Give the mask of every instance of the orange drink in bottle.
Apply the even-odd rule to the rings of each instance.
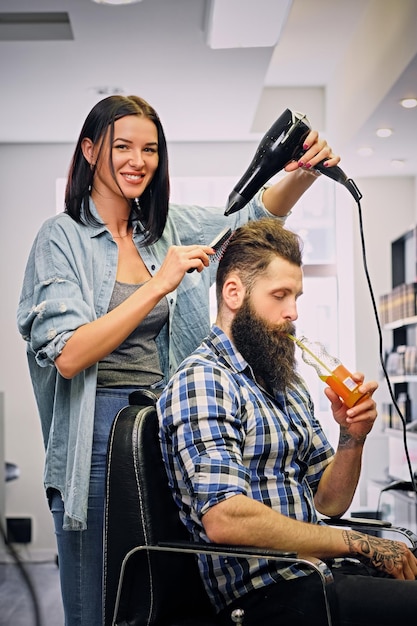
[[[359,392],[358,387],[360,386],[353,379],[351,373],[345,368],[343,364],[339,364],[332,372],[325,375],[320,375],[320,379],[324,381],[333,391],[338,394],[349,408],[350,408],[365,398],[368,394]]]
[[[359,384],[353,379],[352,375],[339,359],[329,354],[323,344],[311,341],[305,337],[299,339],[288,333],[288,337],[292,339],[302,350],[302,357],[305,362],[315,368],[320,378],[344,401],[349,409],[362,400],[367,397],[367,394],[359,392]]]

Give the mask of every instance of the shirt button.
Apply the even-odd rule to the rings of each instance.
[[[171,305],[172,303],[173,305],[174,301],[171,297],[170,302]]]
[[[155,269],[155,265],[152,265],[151,268],[152,271],[156,270]]]

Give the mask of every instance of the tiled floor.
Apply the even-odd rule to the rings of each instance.
[[[0,626],[65,626],[60,594],[58,566],[53,562],[47,563],[27,563],[23,564],[27,577],[23,575],[18,566],[14,564],[0,564]],[[33,593],[29,592],[32,587]]]

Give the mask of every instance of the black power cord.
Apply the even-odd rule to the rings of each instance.
[[[370,278],[368,269],[363,225],[362,212],[360,201],[360,197],[356,198],[358,208],[359,226],[364,270],[370,294],[378,331],[379,345],[379,356],[382,369],[388,388],[391,399],[396,410],[400,418],[402,426],[403,442],[407,464],[410,476],[410,488],[417,494],[416,478],[413,471],[408,448],[407,439],[406,421],[399,407],[395,397],[389,375],[386,369],[383,345],[383,335],[379,319],[378,311]]]
[[[41,620],[40,609],[35,590],[31,579],[19,555],[8,538],[5,530],[0,520],[0,534],[8,551],[17,567],[27,587],[32,601],[35,620],[35,626],[42,626]]]

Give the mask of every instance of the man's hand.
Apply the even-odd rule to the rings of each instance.
[[[372,536],[359,532],[351,530],[347,530],[342,533],[350,553],[362,562],[388,574],[394,578],[404,580],[415,580],[417,577],[417,559],[405,543]]]
[[[378,387],[378,383],[375,381],[364,382],[363,374],[359,373],[351,375],[359,385],[359,390],[366,395],[364,399],[359,402],[353,407],[349,409],[334,391],[328,387],[325,389],[325,393],[331,403],[331,407],[335,421],[339,424],[344,445],[349,445],[349,442],[353,443],[363,443],[367,435],[371,430],[377,416],[376,404],[372,397],[373,394]]]

